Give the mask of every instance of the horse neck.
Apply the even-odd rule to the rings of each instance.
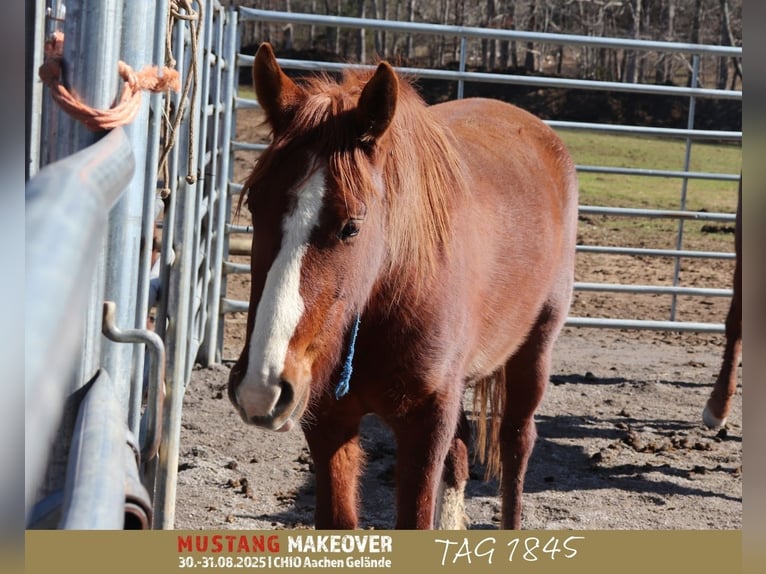
[[[445,249],[450,239],[451,219],[456,203],[466,191],[461,158],[457,155],[449,131],[433,117],[427,107],[418,101],[397,111],[398,119],[391,128],[384,178],[389,208],[387,227],[390,252],[390,281],[396,298],[415,295],[415,299],[428,292],[429,283],[435,278],[440,265],[444,264]]]

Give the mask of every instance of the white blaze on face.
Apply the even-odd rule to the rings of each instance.
[[[289,344],[304,312],[304,303],[300,294],[301,268],[311,232],[317,225],[325,191],[325,170],[317,170],[298,188],[296,208],[284,218],[282,229],[283,235],[280,250],[267,275],[262,295],[257,307],[256,319],[249,346],[249,360],[244,378],[236,391],[238,402],[249,416],[266,416],[271,412],[279,397],[281,376],[283,372]]]

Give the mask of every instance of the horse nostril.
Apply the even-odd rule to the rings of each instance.
[[[292,404],[294,396],[293,386],[285,380],[280,380],[280,395],[274,407],[274,415],[277,416],[285,410]]]

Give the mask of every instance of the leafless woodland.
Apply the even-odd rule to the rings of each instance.
[[[392,20],[581,35],[739,46],[742,42],[742,0],[351,0],[231,0],[232,4],[264,9]],[[489,71],[511,69],[608,81],[689,84],[692,65],[683,54],[640,52],[592,47],[489,40],[470,43],[469,65]],[[254,22],[246,22],[243,27],[242,46],[248,46],[266,40],[283,50],[317,50],[347,61],[370,62],[380,58],[432,67],[448,67],[458,59],[459,39],[439,36],[394,33],[364,29],[356,30],[331,27]],[[710,57],[702,60],[700,82],[707,87],[740,89],[742,77],[741,59]]]

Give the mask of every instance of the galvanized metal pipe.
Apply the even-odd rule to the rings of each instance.
[[[220,165],[218,170],[216,182],[218,193],[218,208],[214,222],[214,241],[211,255],[213,269],[222,270],[224,263],[224,254],[227,249],[228,239],[225,230],[230,208],[230,198],[228,192],[228,182],[231,175],[230,161],[232,151],[230,147],[234,121],[233,104],[238,78],[238,69],[236,65],[237,35],[237,11],[232,7],[225,12],[226,24],[224,32],[223,52],[221,56],[223,67],[222,73],[223,103],[222,133],[221,137],[224,147],[221,151]],[[215,273],[208,302],[210,308],[206,338],[208,346],[202,352],[202,358],[208,365],[221,359],[223,336],[223,322],[221,318],[221,297],[226,285],[223,273]]]
[[[203,338],[208,311],[206,303],[211,274],[208,255],[210,251],[212,238],[212,229],[209,223],[211,209],[215,208],[215,186],[208,183],[214,182],[217,165],[216,149],[218,144],[218,133],[215,129],[209,130],[211,121],[216,122],[215,117],[209,114],[216,108],[209,105],[214,83],[213,58],[214,22],[215,10],[211,2],[207,5],[200,3],[203,8],[199,24],[204,31],[200,39],[197,56],[199,80],[200,84],[197,92],[196,115],[197,119],[196,164],[196,172],[200,182],[197,195],[194,228],[194,243],[197,247],[194,251],[192,266],[192,272],[196,277],[194,296],[192,300],[192,328],[189,334],[191,343],[188,352],[187,371],[189,377],[191,366],[196,359],[199,347]]]
[[[35,0],[26,2],[26,56],[31,59],[31,65],[26,66],[25,73],[26,91],[30,98],[25,109],[26,114],[25,139],[25,181],[34,176],[40,169],[40,142],[42,126],[42,104],[43,86],[37,77],[37,71],[43,63],[43,50],[45,31],[44,27],[46,10],[45,5],[45,0]]]
[[[116,129],[93,146],[44,168],[28,182],[26,189],[26,245],[25,304],[25,424],[26,428],[25,459],[26,505],[29,510],[45,467],[50,445],[62,413],[64,398],[73,390],[72,375],[76,365],[88,300],[88,291],[96,271],[109,211],[122,192],[134,170],[134,159],[129,142],[122,129]]]
[[[268,11],[241,7],[239,11],[241,19],[358,27],[455,36],[462,38],[495,38],[509,40],[596,46],[606,48],[690,53],[695,55],[726,54],[736,57],[741,56],[741,48],[725,47],[593,37],[432,25]],[[464,81],[534,85],[545,87],[561,87],[724,99],[741,99],[743,92],[735,90],[711,90],[696,88],[586,81],[551,78],[535,78],[453,71],[400,68],[401,72],[424,78],[455,80],[459,82],[459,93]],[[695,140],[712,139],[742,141],[742,131],[704,130],[605,125],[583,122],[546,121],[554,129],[569,129],[681,138]],[[733,221],[735,215],[698,212],[581,206],[580,213],[619,216],[721,221]],[[736,174],[719,174],[684,171],[618,168],[607,166],[577,166],[578,171],[622,175],[735,181],[740,177]],[[579,246],[577,251],[637,255],[732,258],[734,254],[683,250],[659,250],[617,247]],[[626,328],[636,324],[638,328],[681,330],[709,330],[695,323],[607,320],[603,326]],[[310,71],[340,71],[345,68],[361,66],[299,60],[279,59],[282,67]],[[247,302],[223,298],[222,313],[247,311]],[[675,287],[677,293],[726,295],[730,291]],[[232,149],[261,152],[267,145],[234,141]],[[224,271],[228,273],[247,273],[248,266],[226,261]],[[255,100],[236,97],[236,109],[259,107]],[[238,65],[246,66],[252,64],[253,56],[238,54]],[[229,191],[232,196],[242,192],[242,184],[229,181]],[[250,232],[245,226],[228,226],[227,232]],[[592,327],[591,320],[571,319],[579,324]],[[653,292],[664,292],[665,287],[644,286]],[[719,332],[721,326],[715,325],[712,331]],[[605,284],[598,289],[608,289],[611,285]],[[589,284],[582,284],[586,290]]]
[[[691,220],[702,221],[734,221],[736,217],[734,214],[715,212],[688,211],[680,210],[665,210],[633,208],[605,207],[601,206],[579,205],[579,214],[605,215],[631,217],[662,218]]]
[[[365,18],[344,17],[316,14],[275,11],[243,7],[239,7],[241,21],[257,20],[354,28],[363,28],[392,31],[484,39],[493,39],[523,42],[540,42],[554,44],[579,45],[605,48],[655,51],[676,53],[685,52],[719,56],[738,57],[742,55],[742,47],[704,45],[687,43],[625,39],[567,34],[558,34],[489,28],[406,22]]]
[[[503,74],[402,67],[396,67],[398,72],[423,79],[434,79],[458,81],[469,81],[485,83],[544,87],[594,90],[661,95],[690,96],[738,100],[742,98],[742,91],[683,87],[653,84],[625,83],[591,80],[572,79],[553,77]],[[281,58],[277,59],[282,68],[315,72],[339,72],[349,68],[362,69],[372,69],[373,66]],[[241,55],[241,63],[252,64],[253,56]]]
[[[603,328],[649,330],[681,332],[724,333],[725,331],[724,325],[719,323],[710,323],[675,321],[639,320],[581,317],[569,317],[564,325],[572,327],[582,327]]]
[[[642,294],[679,295],[694,296],[709,296],[718,297],[720,296],[731,297],[733,292],[731,289],[704,288],[692,287],[682,287],[670,285],[647,285],[607,283],[575,282],[574,287],[575,291],[592,292],[612,292]]]
[[[687,122],[687,130],[693,130],[695,121],[696,100],[693,94],[690,98]],[[698,84],[700,58],[696,53],[693,57],[691,86],[695,88]],[[679,207],[680,210],[686,210],[686,203],[689,177],[684,177],[682,180]],[[690,166],[691,159],[692,139],[687,137],[685,143],[684,166],[684,171],[688,171]],[[679,219],[676,243],[676,249],[681,250],[683,245],[684,227],[684,219]],[[673,284],[677,285],[680,279],[681,263],[681,258],[675,258],[673,278]],[[670,321],[675,320],[677,305],[677,299],[674,295],[671,302],[670,313]]]
[[[124,128],[133,148],[136,161],[136,170],[125,192],[110,213],[110,220],[107,244],[104,299],[119,302],[115,309],[116,323],[130,329],[145,328],[146,314],[138,323],[136,315],[139,297],[139,267],[148,267],[147,253],[141,254],[142,223],[145,207],[144,189],[147,169],[157,169],[147,165],[147,127],[149,116],[149,100],[143,95],[139,110],[133,122]],[[132,431],[138,435],[140,414],[132,404],[135,397],[141,393],[143,365],[143,347],[106,340],[102,345],[102,364],[104,369],[111,374],[112,381],[124,410],[123,419],[128,421]],[[154,25],[154,0],[132,0],[118,16],[122,21],[122,59],[138,71],[152,63],[152,33]],[[148,296],[148,282],[140,298],[144,301]],[[134,351],[138,356],[134,363]],[[133,370],[140,365],[140,370]]]
[[[63,58],[66,63],[64,80],[83,103],[95,108],[106,109],[112,106],[119,93],[118,63],[121,33],[122,0],[69,0],[66,4],[67,11],[63,28],[65,37]],[[106,257],[104,240],[98,247],[103,250],[90,287],[90,301],[87,306],[81,356],[76,377],[76,385],[81,386],[95,374],[100,366],[102,345],[100,304],[104,297]],[[103,136],[104,132],[94,133],[78,121],[57,110],[52,132],[48,133],[47,147],[55,152],[51,159],[61,159],[92,144]]]
[[[682,139],[703,140],[742,141],[742,131],[706,130],[694,129],[690,130],[682,128],[664,128],[648,126],[638,126],[614,124],[603,124],[584,122],[560,121],[547,120],[543,123],[555,129],[592,131],[605,133],[631,135],[632,136],[642,135],[654,137],[670,137]]]
[[[149,305],[151,289],[152,249],[157,218],[164,206],[157,190],[160,137],[163,115],[164,96],[158,92],[148,95],[149,103],[145,169],[143,184],[144,188],[143,205],[141,217],[141,240],[135,315],[135,325],[139,327],[144,324],[150,312]],[[153,45],[150,58],[154,65],[161,69],[165,62],[166,23],[169,4],[169,0],[159,0],[153,3],[153,35],[147,35],[147,41]],[[136,434],[140,433],[141,405],[142,393],[139,381],[143,380],[145,354],[139,351],[134,353],[134,360],[132,369],[133,381],[128,418],[131,430]]]
[[[125,488],[124,452],[127,447],[125,438],[127,428],[122,421],[122,408],[110,378],[105,371],[99,371],[83,400],[78,414],[72,439],[62,510],[62,517],[59,525],[60,529],[83,530],[106,529],[115,530],[122,529],[124,524]]]
[[[599,173],[613,175],[621,175],[672,178],[678,178],[704,180],[731,181],[739,181],[740,177],[740,173],[723,173],[701,172],[677,170],[661,170],[642,168],[630,168],[606,166],[580,165],[576,165],[576,171],[584,173]]]
[[[607,246],[578,245],[575,250],[579,253],[599,253],[617,255],[629,255],[659,257],[679,257],[692,258],[715,259],[728,259],[733,260],[737,256],[732,252],[719,252],[701,251],[683,250],[639,248]]]
[[[644,135],[654,137],[669,137],[683,139],[689,138],[698,140],[742,141],[742,131],[705,130],[695,129],[690,131],[682,128],[665,128],[646,126],[639,126],[615,124],[603,124],[584,122],[549,120],[543,120],[546,124],[555,129],[577,131],[590,131],[610,134],[627,135]],[[254,99],[237,97],[236,101],[237,109],[251,109],[260,107]],[[265,149],[266,145],[262,144],[248,144],[252,147],[243,147],[242,149],[257,151]],[[244,146],[249,142],[238,142]]]
[[[177,144],[170,159],[171,189],[168,224],[164,229],[168,242],[163,241],[163,255],[171,247],[174,258],[168,268],[170,272],[163,284],[166,288],[166,296],[161,307],[160,317],[165,335],[167,355],[166,375],[167,393],[163,418],[162,438],[156,477],[154,507],[154,528],[169,529],[174,525],[175,501],[183,394],[193,362],[191,352],[194,324],[194,273],[198,266],[198,260],[194,253],[198,241],[196,210],[202,182],[195,178],[186,178],[189,166],[196,170],[197,165],[188,166],[188,153],[180,153],[181,147],[194,158],[199,158],[199,137],[192,142],[187,141],[191,122],[199,121],[191,110],[200,110],[201,90],[196,90],[196,94],[190,102],[191,108],[177,135]],[[185,22],[178,21],[174,33],[174,55],[178,62],[183,62],[186,73],[190,73],[191,58],[195,56],[199,62],[203,60],[202,45],[198,45],[196,54],[185,44],[188,33]],[[173,310],[172,316],[167,312]]]

